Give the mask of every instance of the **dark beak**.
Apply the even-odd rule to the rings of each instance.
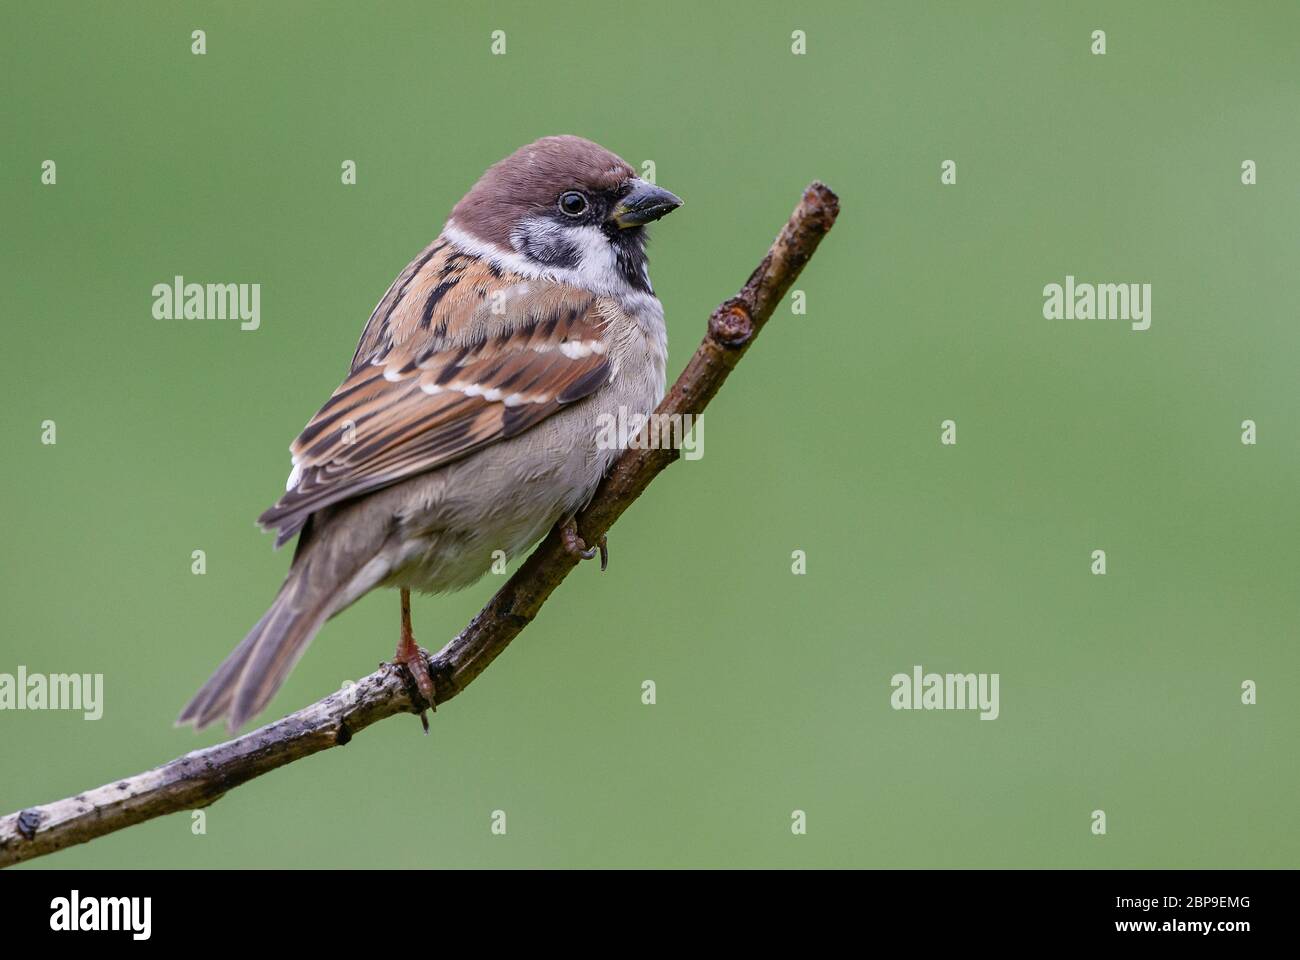
[[[641,226],[660,219],[681,205],[682,201],[670,192],[636,178],[632,183],[632,190],[626,194],[611,212],[608,219],[622,229],[635,226]]]

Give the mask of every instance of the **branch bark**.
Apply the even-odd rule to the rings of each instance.
[[[348,743],[354,735],[375,722],[400,713],[419,713],[424,701],[403,672],[383,666],[354,685],[236,739],[192,752],[153,769],[72,797],[19,811],[0,819],[0,867],[32,859],[168,813],[207,806],[242,783],[313,753]],[[807,188],[792,215],[742,289],[712,312],[704,339],[656,411],[661,414],[700,414],[752,343],[833,224],[838,213],[838,197],[825,185],[815,181]],[[430,658],[437,704],[446,703],[470,684],[535,617],[549,596],[579,561],[562,544],[558,530],[553,530],[459,635]],[[578,533],[588,545],[596,543],[658,473],[681,454],[672,449],[625,450],[576,522]]]

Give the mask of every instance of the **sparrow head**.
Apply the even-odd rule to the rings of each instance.
[[[546,137],[524,147],[490,167],[453,210],[449,228],[486,247],[488,256],[522,262],[533,274],[558,276],[594,291],[613,291],[629,288],[651,294],[645,255],[645,225],[666,215],[682,203],[674,194],[638,178],[633,168],[612,152],[584,138],[566,135]]]

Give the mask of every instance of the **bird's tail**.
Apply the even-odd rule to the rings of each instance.
[[[192,724],[200,730],[224,716],[232,733],[265,707],[282,684],[324,622],[335,612],[336,591],[314,588],[310,574],[311,558],[306,558],[301,562],[296,562],[272,605],[183,710],[177,721],[177,725]]]

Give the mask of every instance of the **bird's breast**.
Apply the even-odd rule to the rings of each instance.
[[[610,300],[601,302],[605,348],[611,371],[609,380],[588,397],[567,406],[520,435],[493,444],[467,458],[402,483],[383,495],[391,499],[401,527],[400,551],[390,583],[432,594],[462,588],[531,547],[559,520],[584,507],[629,438],[622,425],[635,423],[653,411],[664,395],[667,352],[662,309],[655,298],[629,305]]]

